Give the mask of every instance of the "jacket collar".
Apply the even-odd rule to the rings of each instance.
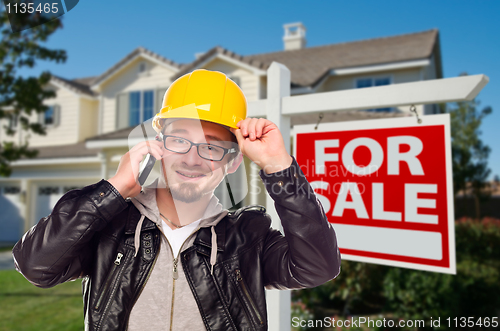
[[[136,229],[137,224],[141,216],[141,215],[137,208],[135,206],[131,208],[130,207],[128,215],[125,230],[125,234],[129,235],[130,234],[134,234]],[[150,220],[147,216],[144,220],[141,230],[141,232],[144,231],[151,230],[157,228],[155,223]]]
[[[210,257],[211,245],[211,232],[209,227],[199,229],[193,245],[195,246],[197,251]],[[137,208],[135,206],[129,209],[125,230],[125,234],[130,235],[135,233],[136,227],[141,215]],[[226,215],[215,227],[215,231],[217,235],[217,251],[223,252],[225,248],[225,233],[226,223],[224,220]],[[157,229],[157,225],[146,217],[141,228],[141,232],[150,230]]]

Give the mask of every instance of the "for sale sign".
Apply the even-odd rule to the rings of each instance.
[[[329,220],[335,228],[342,259],[447,273],[456,274],[450,131],[449,115],[425,116],[419,125],[414,117],[320,124],[316,131],[313,125],[294,126],[294,152],[299,165],[314,189]]]

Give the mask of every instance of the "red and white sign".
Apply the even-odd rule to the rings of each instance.
[[[318,130],[314,130],[314,125],[294,126],[294,154],[301,168],[313,188],[336,232],[341,253],[343,259],[446,273],[456,274],[450,130],[449,114],[425,116],[421,124],[413,117],[319,124]]]

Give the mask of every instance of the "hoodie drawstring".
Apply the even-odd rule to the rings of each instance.
[[[213,275],[213,268],[216,261],[217,249],[217,237],[214,226],[212,226],[211,229],[211,235],[212,233],[211,242],[211,255],[210,259],[211,269],[211,275]]]
[[[145,215],[141,215],[141,217],[136,227],[134,238],[134,242],[135,252],[134,257],[136,257],[139,249],[140,247],[140,234],[142,227],[143,222],[145,218]]]

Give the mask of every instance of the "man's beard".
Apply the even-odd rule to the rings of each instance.
[[[166,188],[171,195],[173,199],[186,203],[191,203],[199,201],[206,193],[205,193],[199,188],[197,184],[191,183],[182,183],[176,187],[172,188],[167,184]]]
[[[168,177],[172,176],[172,180],[176,176],[176,172],[179,171],[186,170],[190,171],[192,169],[180,168],[182,169],[173,168],[171,173],[165,177],[165,183],[167,191],[170,193],[173,199],[181,202],[188,203],[193,203],[201,200],[202,197],[212,192],[206,192],[207,188],[205,187],[203,183],[193,182],[195,183],[187,182],[180,182],[180,183],[175,180],[173,185],[169,185],[169,179]],[[213,173],[205,173],[205,176],[211,176]]]

